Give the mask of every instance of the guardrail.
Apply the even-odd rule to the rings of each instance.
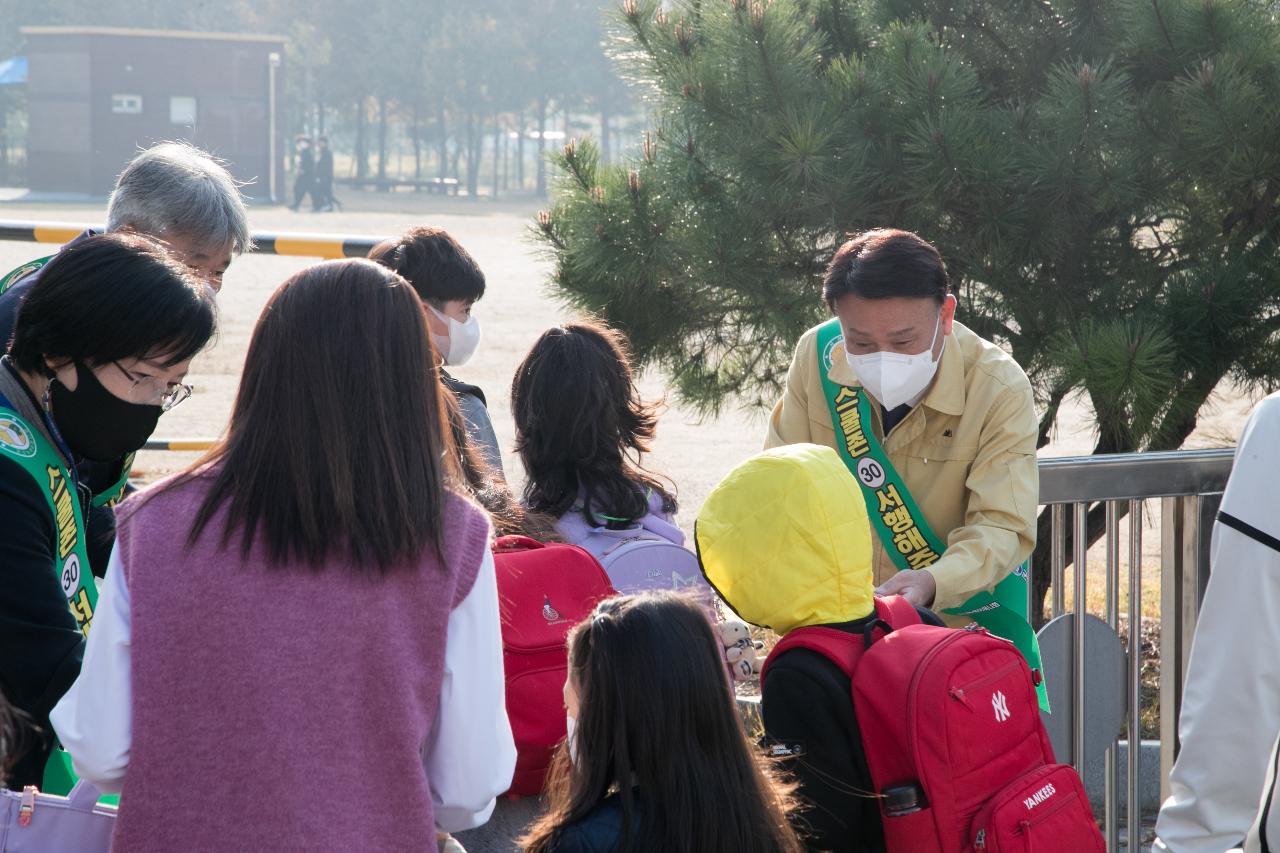
[[[307,234],[284,232],[254,231],[251,236],[253,241],[252,253],[332,259],[367,256],[368,252],[385,238],[341,235]],[[87,230],[102,231],[104,226],[57,222],[0,220],[0,240],[56,244],[65,244]]]

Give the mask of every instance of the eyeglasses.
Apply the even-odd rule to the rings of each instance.
[[[139,405],[158,405],[163,412],[167,412],[189,397],[194,389],[189,385],[177,382],[166,383],[158,377],[136,376],[127,371],[117,362],[111,363],[132,383],[128,395],[129,402]]]

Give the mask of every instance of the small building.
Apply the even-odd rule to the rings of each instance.
[[[260,200],[282,197],[283,149],[283,37],[94,27],[31,26],[21,30],[26,39],[28,134],[27,144],[28,186],[35,191],[108,195],[121,169],[139,150],[162,140],[186,140],[226,160],[233,175],[245,183],[245,195]]]

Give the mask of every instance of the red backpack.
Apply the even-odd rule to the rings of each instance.
[[[1038,679],[1012,644],[981,629],[958,630],[922,625],[914,607],[898,596],[876,599],[876,630],[864,636],[824,627],[800,628],[786,635],[771,652],[761,672],[762,683],[770,663],[786,650],[802,648],[822,654],[851,678],[853,706],[872,781],[878,794],[887,853],[1006,853],[1010,851],[1044,853],[1100,853],[1106,848],[1075,769],[1056,763],[1039,712],[1035,688]]]
[[[506,683],[506,704],[517,751],[516,767],[509,795],[540,795],[554,749],[566,737],[566,718],[562,691],[568,674],[566,639],[569,630],[588,616],[598,602],[616,594],[599,562],[581,547],[561,544],[544,544],[524,536],[504,536],[493,544],[500,609]]]

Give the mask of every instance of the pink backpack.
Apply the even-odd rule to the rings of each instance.
[[[540,795],[555,747],[567,736],[563,689],[568,673],[566,638],[571,628],[586,618],[599,602],[616,594],[596,560],[581,548],[562,544],[544,544],[523,536],[503,536],[493,544],[501,617],[507,709],[517,750],[516,768],[509,795]]]

